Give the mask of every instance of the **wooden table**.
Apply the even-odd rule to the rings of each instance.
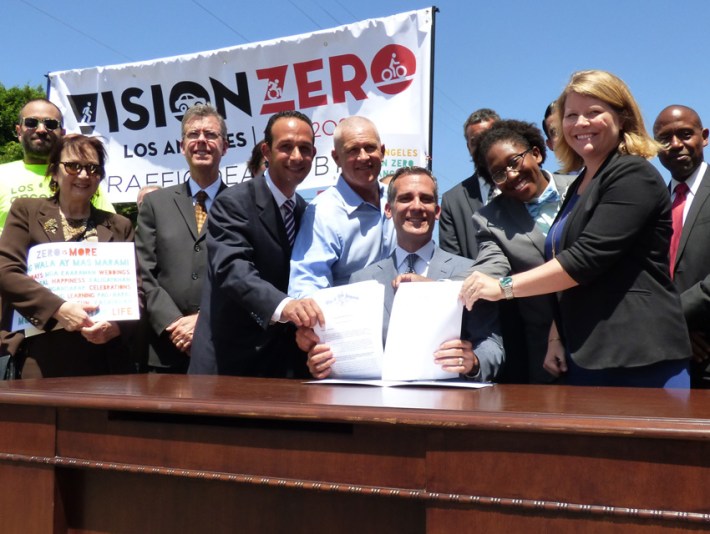
[[[497,386],[481,390],[305,385],[298,381],[151,375],[0,382],[0,533],[96,532],[131,533],[318,532],[400,533],[521,532],[674,532],[710,530],[710,393],[699,391],[532,386]]]

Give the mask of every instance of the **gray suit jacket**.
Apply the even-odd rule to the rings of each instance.
[[[710,170],[710,166],[703,175],[699,177],[700,183],[684,223],[675,263],[674,283],[680,294],[684,315],[691,331],[700,331],[710,336]],[[710,386],[710,363],[693,365],[693,379],[700,378]]]
[[[475,229],[479,245],[479,253],[474,268],[486,272],[497,269],[501,264],[506,266],[506,272],[498,273],[500,276],[524,272],[545,263],[545,237],[539,230],[524,205],[520,202],[503,195],[499,195],[473,215],[472,224]],[[547,347],[550,326],[553,318],[554,295],[542,295],[540,296],[517,299],[509,304],[518,308],[511,313],[519,313],[519,322],[524,331],[524,342],[514,346],[509,343],[506,335],[507,364],[511,367],[519,365],[532,383],[548,383],[552,378],[542,367]],[[554,174],[552,178],[559,192],[563,195],[576,176]],[[518,331],[509,335],[519,335]],[[504,336],[508,332],[504,328]]]
[[[199,309],[203,283],[206,275],[207,252],[206,243],[206,224],[198,234],[193,203],[187,182],[155,191],[145,197],[139,211],[136,238],[138,265],[146,296],[146,314],[149,325],[149,362],[152,366],[170,369],[176,372],[186,372],[189,361],[187,356],[176,349],[164,329],[181,316],[195,314]],[[219,193],[228,187],[222,183]]]
[[[505,359],[499,329],[496,303],[485,302],[480,306],[476,306],[472,312],[464,311],[461,337],[472,342],[474,351],[480,362],[480,372],[476,380],[485,381],[493,381]],[[369,266],[351,275],[349,283],[374,280],[385,286],[385,306],[383,318],[383,340],[385,339],[394,297],[394,290],[391,283],[399,273],[396,266],[396,256],[394,252],[390,257]],[[474,264],[471,260],[445,252],[437,247],[430,263],[427,276],[432,279],[449,279],[469,269]]]
[[[471,225],[471,217],[473,213],[483,206],[477,173],[473,175],[443,194],[441,204],[441,213],[439,223],[439,239],[440,245],[443,250],[466,258],[475,259],[478,251],[478,247],[475,233]]]

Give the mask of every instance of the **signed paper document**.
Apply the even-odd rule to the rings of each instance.
[[[384,302],[384,286],[373,280],[324,289],[315,293],[312,298],[317,302],[323,312],[326,324],[325,329],[318,326],[314,329],[321,342],[329,346],[335,359],[330,376],[334,378],[380,378],[382,371],[382,326]]]
[[[93,321],[102,321],[135,320],[139,319],[139,312],[134,243],[62,242],[36,245],[29,249],[27,257],[27,273],[35,280],[65,300],[98,306],[98,310],[92,316]],[[42,332],[31,325],[23,316],[16,312],[13,316],[13,331],[25,329],[27,335],[35,335]]]
[[[407,283],[400,284],[395,296],[390,318],[383,362],[382,379],[388,381],[431,380],[456,378],[459,374],[444,371],[434,361],[433,355],[443,342],[460,338],[463,306],[458,297],[462,282],[439,281],[437,282]]]

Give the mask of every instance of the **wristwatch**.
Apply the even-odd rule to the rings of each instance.
[[[513,291],[513,278],[509,277],[503,277],[499,279],[499,284],[501,288],[506,299],[509,300],[514,298]]]

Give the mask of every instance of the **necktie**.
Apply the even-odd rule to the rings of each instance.
[[[203,226],[207,218],[206,200],[208,195],[205,191],[201,190],[195,194],[195,203],[194,207],[195,211],[195,216],[198,233],[201,232]]]
[[[409,274],[413,273],[416,274],[415,265],[416,265],[416,261],[418,257],[416,253],[411,253],[406,257],[406,261],[407,269],[404,274]]]
[[[488,190],[487,195],[486,204],[491,201],[494,197],[496,192],[496,188],[493,184],[488,184]]]
[[[683,214],[687,195],[689,188],[686,183],[681,182],[674,188],[675,196],[672,205],[672,224],[673,232],[670,243],[669,257],[670,263],[670,270],[671,278],[673,278],[676,258],[683,226]]]
[[[295,203],[292,199],[288,199],[282,205],[283,209],[284,221],[287,237],[290,245],[293,246],[295,238],[295,220],[294,213]]]

